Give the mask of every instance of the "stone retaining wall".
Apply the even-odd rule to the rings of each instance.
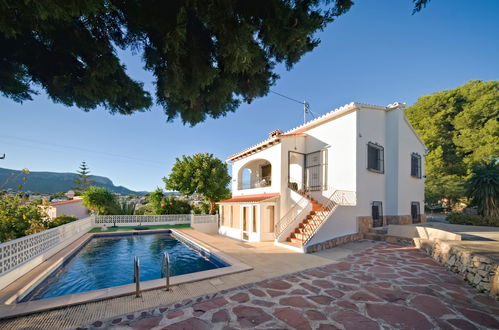
[[[360,233],[363,235],[367,233],[368,233],[370,228],[373,228],[373,221],[372,216],[359,216],[358,218],[357,216],[359,232]]]
[[[499,264],[485,255],[475,254],[470,251],[458,246],[454,246],[446,242],[438,240],[433,241],[421,239],[415,239],[416,246],[423,250],[435,260],[444,266],[449,270],[462,276],[465,281],[482,292],[486,292],[493,298],[499,301]]]
[[[345,244],[349,242],[357,240],[362,239],[362,234],[360,233],[354,233],[356,234],[352,234],[339,237],[319,243],[308,246],[305,247],[306,251],[304,252],[309,253],[310,253],[319,251],[335,247],[339,245]]]
[[[394,236],[386,235],[384,240],[389,243],[401,244],[402,245],[414,246],[414,240],[413,238],[409,238],[397,236]]]

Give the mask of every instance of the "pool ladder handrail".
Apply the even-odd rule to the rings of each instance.
[[[166,277],[166,291],[169,291],[170,289],[170,260],[169,255],[167,252],[163,252],[161,270],[161,278]]]
[[[140,260],[139,256],[135,256],[134,259],[134,281],[136,285],[136,297],[140,297],[141,296],[140,291]]]

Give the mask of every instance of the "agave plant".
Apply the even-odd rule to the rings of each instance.
[[[499,217],[499,162],[496,158],[489,161],[481,163],[473,168],[471,177],[466,184],[466,195],[471,198],[473,202],[477,207],[479,212],[482,216],[495,218]]]
[[[136,207],[137,204],[133,202],[121,201],[122,202],[118,202],[116,206],[116,214],[123,215],[134,215]]]

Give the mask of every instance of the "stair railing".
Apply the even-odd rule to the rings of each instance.
[[[305,235],[305,240],[302,241],[302,246],[306,245],[315,234],[316,234],[326,221],[336,209],[339,206],[351,206],[356,205],[356,193],[353,191],[339,190],[335,190],[330,196],[324,205],[323,203],[324,211],[320,211],[314,215],[314,220],[318,220],[318,223],[310,223],[310,225],[303,228],[303,233],[307,235]]]
[[[306,206],[308,201],[307,190],[303,184],[302,180],[298,180],[290,177],[288,180],[288,188],[294,191],[302,196],[288,211],[283,217],[281,217],[274,227],[274,236],[277,240],[285,230],[294,222],[296,218]]]
[[[293,223],[295,219],[301,212],[306,206],[308,200],[307,196],[302,195],[302,196],[288,211],[275,225],[274,232],[274,237],[277,238]]]

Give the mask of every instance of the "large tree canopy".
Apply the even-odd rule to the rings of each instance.
[[[169,121],[180,115],[184,123],[195,124],[205,119],[207,115],[215,118],[235,110],[241,102],[266,95],[270,87],[278,77],[274,70],[276,63],[284,63],[289,70],[305,53],[314,49],[320,43],[313,35],[336,17],[345,13],[353,4],[352,0],[214,0],[81,0],[77,1],[59,0],[44,1],[34,0],[5,0],[0,2],[0,92],[16,101],[30,100],[38,87],[44,89],[53,101],[87,110],[102,106],[114,113],[128,114],[148,109],[154,100],[141,83],[131,78],[117,56],[117,49],[129,49],[143,56],[145,69],[154,73],[156,88],[156,101],[163,106]],[[418,12],[430,0],[412,0]]]
[[[451,204],[464,195],[464,183],[471,173],[473,166],[485,160],[499,158],[499,81],[471,81],[464,85],[452,90],[443,91],[427,96],[420,97],[417,102],[406,110],[407,117],[423,139],[429,151],[426,160],[426,198],[428,202],[434,203],[444,198],[450,200]]]
[[[192,156],[183,155],[181,159],[177,158],[169,177],[164,179],[167,189],[177,191],[181,193],[185,196],[189,196],[195,193],[202,195],[205,200],[210,203],[210,214],[214,214],[215,210],[215,203],[230,196],[230,191],[228,188],[231,178],[228,173],[227,165],[219,159],[208,153],[199,153]]]

